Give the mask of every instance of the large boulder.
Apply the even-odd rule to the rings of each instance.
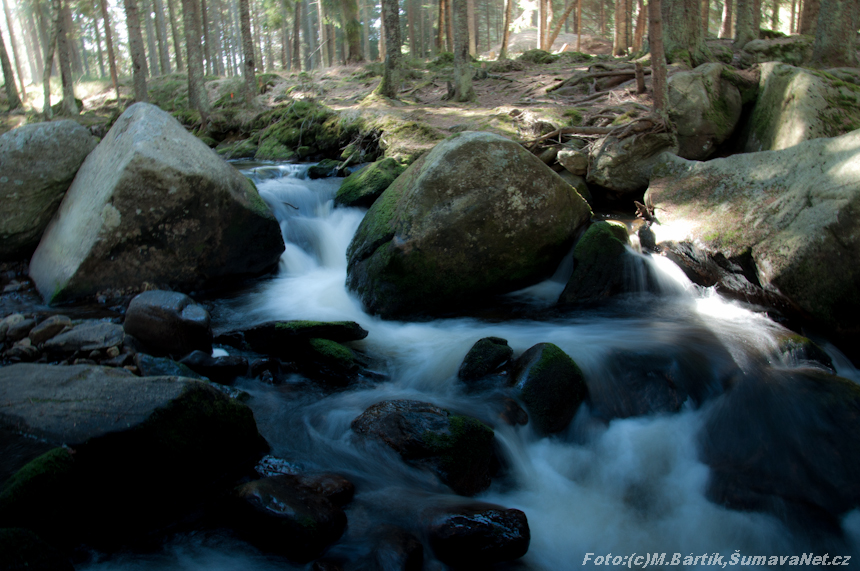
[[[267,447],[258,432],[250,408],[231,400],[204,382],[174,377],[137,378],[124,370],[80,365],[67,367],[35,364],[20,364],[0,368],[0,424],[65,448],[57,448],[30,462],[6,483],[0,493],[0,526],[28,527],[50,542],[106,541],[131,537],[134,533],[159,526],[212,494],[213,486],[226,483],[252,467]]]
[[[598,140],[590,154],[587,179],[588,184],[596,184],[621,193],[629,193],[638,192],[647,187],[653,166],[658,162],[660,154],[666,151],[673,153],[678,153],[678,142],[675,136],[669,133],[648,133],[619,139],[611,135]]]
[[[779,62],[799,66],[808,64],[812,57],[814,38],[811,36],[798,35],[783,38],[763,39],[751,40],[744,45],[740,55],[742,63],[748,66],[765,62]]]
[[[29,257],[38,244],[42,234],[59,206],[62,199],[87,155],[96,147],[97,141],[84,127],[71,119],[53,122],[40,123],[19,127],[0,136],[0,219],[0,261]]]
[[[251,183],[167,114],[151,104],[139,103],[127,109],[84,163],[32,258],[29,271],[41,295],[52,303],[92,294],[107,288],[138,288],[146,281],[179,290],[216,287],[230,279],[263,273],[274,268],[284,247],[279,225]]]
[[[709,63],[700,66],[691,71],[679,72],[671,76],[668,82],[669,116],[677,128],[679,155],[688,159],[703,160],[710,156],[734,131],[741,114],[742,104],[741,94],[738,88],[721,77],[725,64]]]
[[[370,407],[352,422],[351,427],[354,432],[382,443],[396,451],[403,459],[416,465],[428,468],[455,492],[464,495],[473,495],[486,489],[498,465],[494,449],[494,431],[475,418],[455,414],[429,403],[407,400],[393,400],[378,403]]]
[[[141,293],[132,299],[127,310],[123,326],[126,333],[133,336],[144,344],[149,350],[161,355],[168,354],[181,357],[195,350],[201,350],[211,354],[212,346],[212,334],[209,312],[186,295],[178,292],[155,290]]]
[[[805,314],[821,324],[843,333],[860,331],[856,318],[860,310],[860,292],[856,285],[860,279],[860,230],[857,226],[860,209],[860,130],[836,138],[811,140],[781,151],[743,154],[701,163],[667,155],[657,169],[646,197],[655,207],[660,224],[653,227],[660,237],[667,235],[696,242],[704,250],[720,254],[727,259],[747,259],[761,285],[780,293]]]
[[[825,72],[799,68],[784,64],[772,62],[761,65],[760,85],[758,97],[748,123],[748,130],[744,151],[749,152],[786,149],[809,139],[839,136],[860,127],[860,86],[843,81]]]
[[[536,282],[550,275],[570,246],[577,231],[592,215],[586,202],[549,168],[518,144],[494,134],[466,131],[443,141],[410,166],[373,205],[362,222],[348,250],[347,286],[357,292],[368,310],[388,318],[448,309],[481,296],[512,291]]]

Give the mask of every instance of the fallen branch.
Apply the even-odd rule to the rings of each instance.
[[[627,70],[621,70],[597,72],[593,72],[570,78],[562,83],[547,90],[547,93],[563,87],[573,87],[582,82],[583,81],[608,77],[618,77],[629,76],[633,79],[636,74],[635,69],[631,69]],[[650,69],[643,69],[643,75],[650,75],[651,71]]]
[[[521,144],[525,145],[529,145],[528,149],[530,150],[537,144],[543,141],[557,136],[570,134],[581,135],[603,135],[611,133],[615,128],[603,127],[564,127],[556,130],[531,141],[526,141]]]

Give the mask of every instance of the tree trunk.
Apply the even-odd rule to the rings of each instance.
[[[151,17],[152,9],[150,0],[142,0],[142,4],[143,16],[145,24],[146,40],[150,77],[154,77],[160,75],[160,69],[158,61],[158,55],[155,40],[154,28]]]
[[[613,56],[623,56],[627,54],[626,6],[626,0],[615,0],[615,29],[612,52]]]
[[[57,49],[60,62],[61,77],[63,92],[63,98],[61,104],[64,115],[70,116],[79,114],[79,110],[74,96],[74,82],[71,69],[70,60],[70,48],[65,29],[65,23],[71,20],[67,7],[62,0],[53,0],[55,9],[59,12],[58,21]]]
[[[654,112],[661,117],[666,117],[668,100],[666,61],[664,54],[663,37],[664,37],[662,20],[663,14],[661,6],[661,0],[649,0],[649,40],[652,68],[652,83],[653,105]]]
[[[444,51],[444,46],[445,24],[446,20],[445,15],[445,0],[439,0],[438,11],[438,18],[436,42],[437,53],[438,52]]]
[[[745,44],[757,38],[758,34],[754,27],[753,10],[754,9],[753,0],[737,0],[736,9],[735,38],[733,46],[738,49],[742,49]]]
[[[472,56],[477,56],[477,34],[475,17],[475,9],[474,0],[467,0],[467,11],[468,27],[467,27],[469,36],[468,41],[469,54]]]
[[[702,9],[702,27],[703,37],[706,38],[708,37],[709,28],[710,10],[710,4],[709,0],[702,0],[701,11]]]
[[[453,0],[452,9],[455,22],[455,30],[454,39],[455,43],[454,60],[454,91],[452,99],[458,102],[473,101],[476,97],[472,84],[473,71],[471,65],[471,59],[469,50],[468,0]]]
[[[449,52],[454,53],[454,20],[452,0],[444,0],[446,4],[447,39],[447,48]]]
[[[405,0],[405,4],[407,20],[407,30],[409,38],[409,51],[410,57],[414,58],[418,56],[416,54],[417,45],[416,47],[415,28],[415,11],[414,0]]]
[[[258,89],[255,74],[255,67],[253,39],[251,35],[250,10],[248,4],[248,0],[239,0],[240,20],[243,54],[243,71],[245,90],[245,99],[250,104],[257,94]]]
[[[185,71],[185,68],[182,57],[182,53],[181,42],[179,36],[177,23],[178,21],[175,14],[174,5],[175,0],[167,0],[169,16],[171,27],[174,48],[174,52],[177,70],[181,72]]]
[[[25,25],[30,41],[32,48],[31,52],[35,58],[35,69],[32,76],[34,85],[38,80],[39,74],[44,67],[42,47],[44,42],[40,42],[35,21],[34,10],[32,6],[27,5],[27,16]]]
[[[295,0],[294,10],[293,33],[293,51],[292,55],[293,59],[293,68],[298,72],[302,72],[301,57],[300,28],[301,28],[301,10],[302,6],[300,0]]]
[[[568,4],[565,6],[565,10],[562,15],[558,20],[548,39],[548,45],[551,47],[555,42],[561,31],[561,29],[565,22],[576,5],[574,0],[568,0]]]
[[[816,30],[819,12],[820,10],[820,0],[804,0],[800,17],[799,32],[800,34],[811,35],[816,35]]]
[[[208,9],[206,0],[200,0],[199,9],[200,7],[200,20],[202,35],[202,52],[204,60],[204,76],[207,72],[210,74],[214,74],[212,62],[212,48],[210,39]]]
[[[513,0],[507,0],[505,6],[502,39],[498,60],[503,60],[507,58],[508,43],[510,31],[510,27],[512,15]],[[489,29],[489,19],[487,23]]]
[[[15,80],[12,67],[5,45],[2,34],[2,29],[0,29],[0,65],[2,67],[5,89],[10,110],[18,108],[22,106]],[[50,101],[50,96],[47,100]]]
[[[346,57],[344,58],[347,64],[357,64],[365,61],[362,55],[361,36],[361,25],[359,21],[359,10],[357,0],[340,0],[340,4],[343,20],[343,27],[345,34]],[[414,35],[414,28],[410,28],[410,36]],[[414,50],[414,42],[411,42],[412,46]],[[414,52],[409,53],[414,56]]]
[[[85,44],[82,30],[78,30],[78,34],[80,42],[82,60],[84,71],[85,77],[91,77],[91,73],[89,68],[88,57],[88,53]]]
[[[401,44],[399,14],[399,5],[397,0],[381,0],[382,16],[384,26],[385,46],[386,50],[382,81],[377,89],[379,94],[385,97],[396,99],[399,91],[401,68]]]
[[[105,37],[112,83],[114,89],[116,93],[117,106],[120,100],[120,94],[117,73],[116,59],[113,44],[109,13],[108,13],[106,0],[99,0],[105,32]]]
[[[212,40],[213,73],[218,76],[226,75],[226,71],[224,68],[224,47],[221,39],[222,35],[222,7],[221,0],[214,0],[210,8],[212,30],[210,32],[210,36]],[[283,21],[286,22],[286,16]]]
[[[779,18],[780,4],[780,0],[772,0],[773,4],[772,7],[771,26],[770,26],[772,30],[777,31],[779,27]]]
[[[789,33],[794,35],[797,31],[796,24],[796,18],[797,0],[792,0],[791,6],[790,25]]]
[[[368,15],[368,9],[367,4],[368,0],[360,0],[360,10],[362,22],[361,30],[362,36],[362,48],[365,61],[372,61],[369,36],[370,21]]]
[[[316,48],[318,44],[316,36],[316,29],[314,25],[313,17],[308,0],[302,0],[303,4],[303,11],[305,15],[304,21],[305,25],[305,32],[306,54],[307,59],[305,69],[308,71],[316,67],[318,59]]]
[[[43,77],[43,89],[44,105],[43,112],[45,121],[49,121],[53,115],[51,105],[50,80],[55,49],[57,41],[58,31],[58,22],[55,20],[51,27],[51,31],[45,46],[45,55]]]
[[[732,32],[733,14],[733,4],[734,0],[725,0],[722,18],[722,24],[719,35],[720,38],[730,38],[734,37]]]
[[[755,39],[758,39],[760,34],[762,15],[762,7],[761,0],[753,0],[753,28],[755,35]]]
[[[582,4],[583,0],[577,0],[577,7],[576,30],[576,34],[577,38],[576,43],[576,51],[579,52],[581,51],[582,22]]]
[[[322,63],[321,67],[325,68],[329,66],[330,57],[328,41],[325,24],[325,15],[323,6],[321,0],[317,0],[316,3],[318,14],[318,21],[317,19],[319,38],[319,47]]]
[[[711,53],[706,44],[702,33],[701,22],[701,3],[697,1],[679,0],[662,0],[662,21],[665,25],[663,29],[664,52],[667,62],[686,61],[691,67],[695,67],[712,59]]]
[[[100,78],[104,78],[106,74],[105,73],[104,60],[102,47],[101,42],[101,35],[98,29],[98,18],[93,14],[92,20],[97,52],[97,56],[99,68]]]
[[[184,32],[186,40],[188,72],[188,84],[189,102],[193,108],[199,112],[201,117],[201,131],[207,131],[209,122],[209,102],[204,82],[204,68],[201,41],[202,32],[200,18],[199,7],[196,0],[182,0]]]
[[[7,0],[3,0],[3,6],[4,10],[12,48],[13,57],[15,65],[15,69],[18,75],[21,90],[20,97],[23,102],[27,101],[24,77],[21,70],[20,57],[17,46],[12,15],[8,7]]]
[[[140,20],[136,0],[124,0],[129,40],[129,46],[132,62],[133,77],[135,97],[135,101],[140,102],[144,102],[148,101],[146,79],[147,71],[146,62],[140,26]]]
[[[645,32],[648,24],[648,19],[647,10],[645,6],[644,0],[638,0],[638,9],[635,32],[632,48],[633,53],[639,53],[643,48]]]
[[[855,0],[821,0],[821,6],[818,19],[812,58],[813,65],[823,68],[844,67],[854,67],[858,65],[856,54],[856,31],[858,27],[858,8]]]
[[[169,53],[167,40],[166,25],[164,14],[164,9],[162,0],[154,0],[154,9],[156,17],[156,21],[155,25],[160,67],[163,73],[167,74],[171,73],[171,69],[169,59]]]
[[[546,20],[547,0],[538,0],[537,21],[537,43],[536,47],[539,49],[545,49],[547,31],[546,30]]]
[[[75,33],[75,27],[71,17],[71,13],[64,2],[64,19],[63,32],[66,37],[67,46],[69,51],[69,55],[70,71],[79,75],[83,75],[83,64],[75,43],[76,36]]]

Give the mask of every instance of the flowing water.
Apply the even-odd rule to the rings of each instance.
[[[747,371],[763,365],[791,368],[800,364],[776,351],[781,328],[765,316],[692,286],[670,261],[631,253],[631,284],[642,281],[642,268],[647,265],[660,277],[661,294],[632,295],[598,309],[560,313],[552,308],[572,268],[564,263],[551,280],[497,300],[498,311],[476,310],[472,315],[418,322],[384,321],[365,313],[356,297],[345,289],[346,248],[366,211],[332,206],[339,180],[304,180],[306,166],[240,166],[279,218],[287,245],[277,275],[216,304],[213,310],[216,333],[274,319],[353,320],[369,331],[368,337],[352,346],[373,357],[376,370],[387,377],[338,392],[311,390],[298,377],[278,386],[247,378],[236,385],[249,393],[260,431],[272,446],[272,453],[310,471],[342,472],[356,484],[357,496],[347,508],[349,530],[329,555],[355,561],[373,548],[372,537],[382,524],[394,524],[421,534],[417,516],[423,507],[456,500],[433,476],[404,464],[393,452],[355,442],[349,423],[369,406],[386,399],[407,398],[430,402],[493,423],[509,470],[477,499],[525,511],[533,537],[528,554],[511,568],[547,571],[579,568],[588,552],[595,556],[667,553],[667,567],[674,555],[722,554],[726,562],[737,549],[741,555],[800,555],[805,551],[852,554],[860,544],[860,514],[851,511],[841,522],[843,537],[813,540],[770,515],[729,510],[706,499],[709,469],[701,460],[697,441],[711,403],[695,408],[687,402],[679,412],[605,421],[584,403],[566,432],[550,437],[537,436],[528,426],[510,427],[498,421],[495,394],[467,392],[455,374],[469,347],[483,336],[506,338],[517,354],[540,342],[554,342],[578,363],[587,380],[611,377],[624,353],[696,351],[706,377],[732,367]],[[180,533],[158,553],[97,556],[85,569],[309,569],[263,554],[229,535]],[[840,374],[853,379],[857,372],[836,353],[835,362]],[[426,552],[427,569],[444,568]]]

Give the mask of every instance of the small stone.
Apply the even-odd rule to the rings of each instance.
[[[121,352],[119,348],[116,346],[107,349],[106,353],[109,358],[115,358],[119,356]]]
[[[28,318],[9,326],[6,335],[6,339],[10,341],[18,341],[28,336],[30,332],[36,325],[36,320],[32,318]]]
[[[20,314],[17,313],[6,316],[0,323],[0,342],[5,341],[8,330],[11,326],[15,324],[25,320],[25,317]]]
[[[55,336],[72,327],[72,321],[68,316],[62,315],[55,315],[46,319],[37,325],[30,331],[29,336],[35,345],[40,345],[44,343]]]
[[[103,355],[100,350],[94,350],[92,351],[91,351],[88,357],[91,360],[95,361],[99,361],[102,359]]]

